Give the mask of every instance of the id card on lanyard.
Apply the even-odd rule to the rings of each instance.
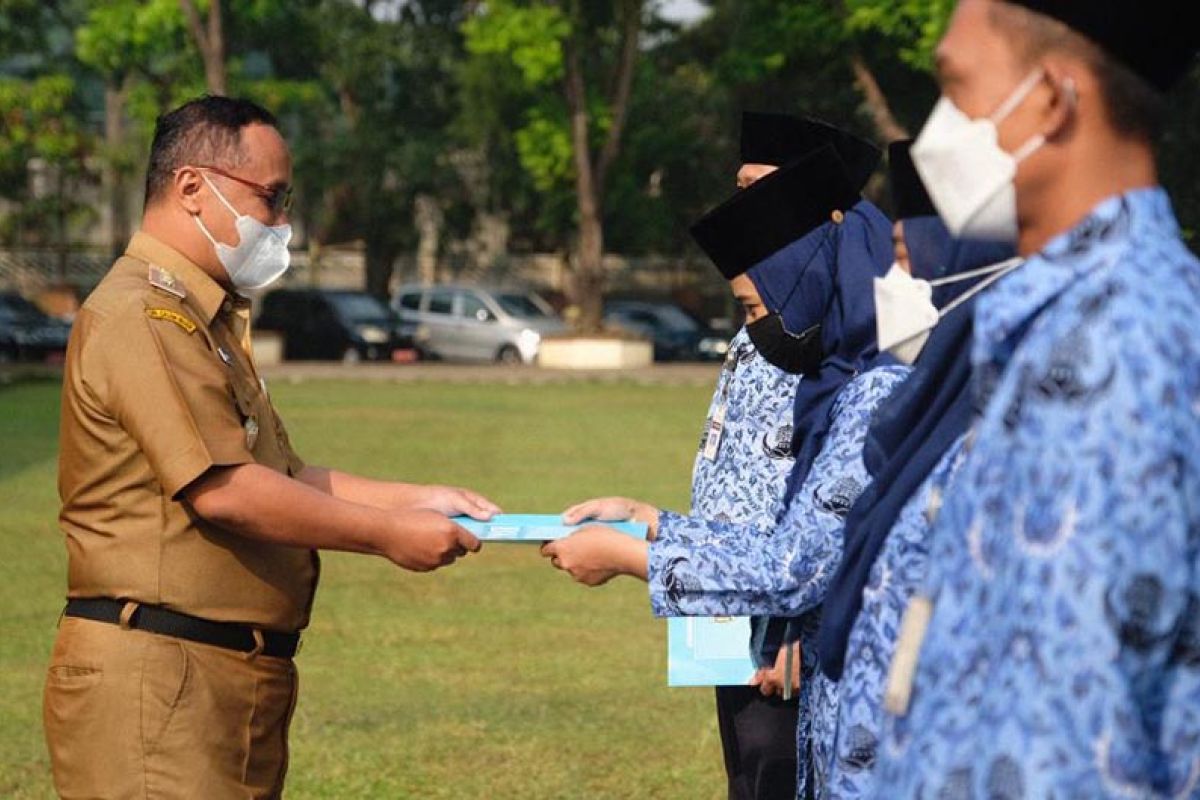
[[[738,364],[736,349],[731,351],[725,362],[724,369],[726,373],[719,403],[708,423],[703,454],[708,461],[714,462],[718,454],[724,431],[730,388],[736,372]]]

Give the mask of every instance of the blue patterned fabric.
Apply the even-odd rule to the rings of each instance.
[[[884,688],[904,609],[925,578],[930,523],[926,512],[961,460],[957,455],[972,418],[971,357],[973,298],[944,316],[926,345],[911,376],[880,409],[868,433],[863,458],[873,480],[846,518],[843,561],[826,595],[818,644],[823,676],[841,680],[837,732],[830,763],[826,764],[829,797],[849,800],[870,796],[874,788],[874,766],[880,734]],[[917,247],[908,248],[914,274],[931,277],[957,274],[1008,259],[1014,254],[1011,246],[950,240],[939,220],[903,220],[906,244],[912,244],[915,228]],[[972,280],[948,285],[945,303]],[[948,244],[938,250],[937,231]],[[942,264],[926,260],[935,256],[944,260]]]
[[[870,796],[874,789],[875,767],[883,718],[882,702],[887,675],[894,653],[902,615],[913,594],[924,583],[928,562],[929,538],[929,513],[934,496],[940,497],[950,477],[961,463],[962,441],[962,436],[946,452],[917,491],[902,507],[871,569],[862,593],[861,610],[850,628],[838,691],[840,695],[835,743],[825,766],[828,776],[827,797],[845,799]]]
[[[820,604],[827,582],[840,559],[842,526],[846,512],[868,481],[860,452],[874,409],[910,371],[907,367],[891,366],[865,372],[847,384],[832,407],[830,434],[804,486],[773,528],[661,513],[658,537],[650,546],[649,585],[652,607],[657,616],[737,615],[741,614],[798,615]]]
[[[743,327],[731,340],[729,355],[719,377],[703,430],[693,470],[691,514],[705,518],[770,528],[782,513],[784,487],[793,463],[790,448],[792,433],[792,400],[801,378],[778,369],[759,356]],[[704,455],[705,444],[715,415],[723,403],[726,409],[723,433],[715,458],[711,460]]]
[[[791,451],[792,429],[792,401],[801,378],[773,366],[757,353],[743,327],[730,343],[730,352],[720,376],[703,430],[693,472],[691,515],[702,518],[770,528],[781,515],[784,505],[784,491],[794,460]],[[710,429],[721,405],[726,408],[723,432],[715,459],[706,458],[705,447]],[[775,655],[751,651],[758,667],[773,665]],[[755,616],[750,623],[755,631],[764,628],[769,618]]]
[[[765,308],[780,315],[787,330],[797,334],[819,324],[822,351],[826,354],[818,370],[807,375],[795,394],[792,449],[796,462],[784,492],[788,500],[799,489],[823,443],[832,417],[830,410],[844,385],[856,375],[876,366],[896,363],[892,356],[880,355],[875,347],[875,316],[872,280],[885,274],[893,260],[891,221],[868,200],[860,200],[836,222],[831,220],[749,269],[747,274],[757,288]],[[754,657],[761,666],[773,663],[782,645],[801,638],[801,620],[777,618],[766,622],[760,619],[752,625]]]
[[[773,527],[739,524],[662,512],[657,539],[650,545],[649,586],[652,609],[657,616],[764,615],[773,616],[802,616],[800,639],[805,656],[805,671],[813,676],[814,641],[819,622],[819,604],[841,557],[842,527],[846,513],[869,479],[862,461],[862,446],[873,412],[908,373],[908,367],[891,366],[868,371],[848,382],[832,406],[829,435],[804,484]],[[805,715],[798,729],[799,788],[805,790],[804,764],[810,757],[817,765],[829,761],[819,748],[831,747],[836,719],[836,690],[813,679],[802,688],[801,707]]]
[[[969,453],[948,491],[934,530],[928,590],[934,606],[906,716],[886,718],[876,797],[886,798],[1200,798],[1200,335],[1200,263],[1182,244],[1169,201],[1162,190],[1147,188],[1110,199],[977,301],[973,358],[981,414]]]
[[[865,586],[874,563],[902,509],[923,484],[950,446],[961,438],[971,424],[974,414],[971,357],[974,297],[970,296],[942,317],[926,343],[907,382],[880,409],[864,443],[864,461],[873,480],[848,514],[845,527],[843,560],[826,596],[818,647],[822,671],[833,680],[841,679],[849,633],[859,614]],[[960,240],[948,245],[948,266],[911,262],[916,274],[963,274],[1013,257],[1011,246]],[[903,220],[906,238],[913,220]],[[973,284],[970,279],[943,288]]]

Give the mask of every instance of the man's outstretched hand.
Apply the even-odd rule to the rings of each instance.
[[[416,572],[427,572],[449,565],[469,553],[478,552],[482,546],[480,540],[439,512],[422,510],[391,513],[391,527],[376,544],[379,553],[401,567]]]

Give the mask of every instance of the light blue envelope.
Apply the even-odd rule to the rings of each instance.
[[[563,524],[559,515],[514,514],[503,514],[493,517],[491,521],[483,522],[466,517],[456,517],[452,520],[485,542],[546,542],[564,538],[588,524],[601,524],[640,539],[646,539],[648,527],[645,523],[629,522],[613,522],[595,523],[591,522],[573,526]]]
[[[672,687],[746,685],[757,670],[750,656],[750,626],[748,617],[681,617],[668,619],[668,685]]]

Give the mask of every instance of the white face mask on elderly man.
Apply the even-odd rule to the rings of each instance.
[[[239,213],[210,180],[207,175],[202,175],[203,179],[234,217],[239,240],[235,247],[217,241],[197,215],[193,217],[201,230],[214,246],[218,259],[224,267],[235,287],[249,290],[262,288],[274,282],[285,273],[290,264],[290,253],[288,247],[292,234],[291,225],[268,226],[251,216]]]
[[[925,345],[933,329],[941,318],[1024,263],[1023,259],[1016,257],[996,264],[929,281],[913,277],[895,263],[884,277],[874,279],[874,291],[877,331],[877,345],[880,351],[886,351],[902,363],[910,365],[914,363]],[[932,287],[970,280],[976,278],[985,278],[938,311],[932,301]]]
[[[1015,242],[1018,234],[1014,180],[1018,165],[1045,144],[1045,135],[1035,134],[1011,155],[998,145],[998,125],[1022,103],[1045,74],[1040,67],[1026,77],[989,117],[970,119],[945,96],[941,97],[911,149],[912,160],[941,218],[954,237],[990,241]]]

